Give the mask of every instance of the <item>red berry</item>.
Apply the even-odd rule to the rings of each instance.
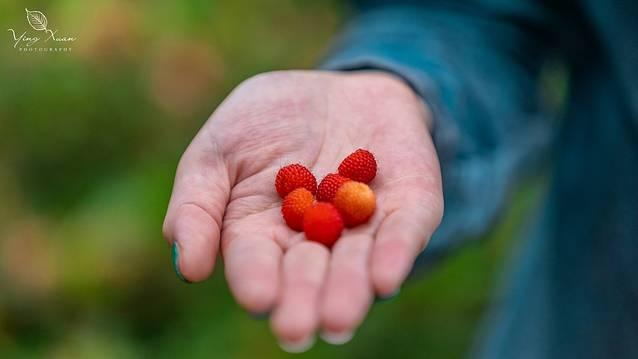
[[[275,186],[277,191],[281,198],[284,198],[287,194],[296,189],[301,187],[305,188],[313,194],[316,192],[317,186],[316,178],[313,175],[307,168],[299,164],[291,164],[280,169],[276,177]]]
[[[360,182],[351,181],[342,185],[335,195],[334,204],[341,214],[345,223],[349,228],[365,222],[370,218],[374,211],[376,206],[376,201],[374,192],[365,184]]]
[[[303,229],[308,240],[315,241],[323,244],[330,248],[339,238],[344,226],[343,221],[338,210],[331,203],[323,202],[317,202],[305,212],[303,223]]]
[[[372,153],[363,149],[358,149],[343,160],[339,166],[338,170],[339,174],[343,176],[359,182],[368,183],[372,181],[376,175],[377,167],[376,161]]]
[[[335,173],[327,174],[319,184],[317,190],[317,201],[332,202],[337,191],[345,182],[350,181],[350,179]]]
[[[301,231],[303,228],[303,220],[305,212],[314,204],[314,197],[311,192],[304,188],[297,188],[291,192],[284,198],[281,209],[282,214],[285,221],[290,228],[294,230]]]

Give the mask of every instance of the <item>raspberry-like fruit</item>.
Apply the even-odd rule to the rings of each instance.
[[[314,197],[311,192],[304,188],[297,188],[291,192],[284,198],[281,209],[282,214],[285,221],[290,228],[294,230],[301,231],[303,228],[303,220],[305,212],[314,204]]]
[[[283,198],[292,191],[298,188],[305,188],[313,194],[316,192],[317,186],[317,181],[313,174],[305,167],[299,164],[291,164],[280,169],[276,176],[275,185],[277,191],[281,198]]]
[[[343,160],[339,166],[338,170],[339,174],[343,176],[359,182],[368,183],[372,181],[376,175],[377,169],[377,163],[372,153],[363,149],[358,149]]]
[[[337,241],[340,236],[344,226],[343,221],[339,212],[333,204],[325,202],[317,202],[305,212],[303,223],[303,229],[308,240],[319,242],[330,248]]]
[[[352,181],[343,184],[336,193],[334,200],[334,204],[341,214],[347,227],[352,227],[365,222],[370,218],[374,211],[376,206],[376,200],[374,192],[364,183]]]
[[[343,183],[350,181],[350,179],[335,173],[333,173],[326,175],[323,180],[319,183],[316,196],[318,201],[332,202],[337,191]]]

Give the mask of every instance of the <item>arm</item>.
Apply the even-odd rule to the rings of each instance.
[[[165,236],[174,247],[176,271],[188,281],[202,281],[211,274],[217,252],[221,252],[230,289],[240,305],[252,312],[270,312],[272,329],[280,341],[297,346],[306,345],[317,329],[344,338],[354,331],[366,315],[374,295],[388,296],[400,286],[440,221],[443,208],[440,168],[437,153],[442,157],[445,173],[448,229],[442,227],[429,253],[448,246],[460,235],[481,232],[494,215],[524,158],[535,149],[533,102],[529,100],[535,79],[525,66],[517,65],[506,49],[519,41],[515,30],[511,42],[492,43],[493,25],[508,39],[509,28],[455,10],[439,13],[436,7],[415,9],[374,7],[356,20],[324,67],[335,69],[378,69],[383,71],[332,72],[318,71],[269,73],[247,80],[229,95],[198,133],[180,160],[164,225]],[[279,214],[280,201],[272,186],[277,168],[295,160],[304,163],[320,176],[334,170],[341,158],[360,146],[371,149],[378,158],[380,170],[373,186],[378,195],[377,210],[368,225],[346,232],[331,251],[286,228]],[[434,143],[426,126],[434,112]],[[497,194],[485,193],[485,183]],[[461,33],[455,32],[465,25],[469,27]],[[427,101],[426,107],[414,91]],[[484,57],[486,63],[471,60]]]
[[[446,210],[442,222],[419,261],[426,265],[469,239],[477,238],[487,230],[494,221],[520,177],[530,170],[540,157],[550,138],[548,121],[539,113],[538,84],[539,72],[548,48],[547,30],[552,13],[539,2],[477,1],[360,1],[356,16],[339,39],[323,64],[323,68],[344,70],[373,69],[385,70],[400,76],[419,94],[433,112],[434,122],[431,130],[441,165]]]

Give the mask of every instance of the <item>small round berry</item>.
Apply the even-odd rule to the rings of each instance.
[[[344,226],[343,221],[339,212],[333,204],[325,202],[317,202],[310,208],[306,212],[304,216],[303,226],[306,237],[309,240],[321,243],[330,248],[339,238]]]
[[[317,184],[316,179],[309,169],[299,164],[292,164],[284,167],[279,170],[276,176],[275,185],[277,191],[281,198],[284,198],[287,194],[296,189],[301,187],[305,188],[313,194],[316,194]]]
[[[374,212],[376,205],[376,200],[374,192],[364,183],[351,181],[342,185],[335,195],[334,203],[341,214],[347,227],[352,227],[365,222],[371,217]]]
[[[284,198],[281,209],[282,214],[285,221],[290,228],[294,230],[301,231],[303,228],[303,220],[305,212],[314,204],[314,197],[311,192],[304,188],[297,188],[291,192]]]
[[[338,170],[339,174],[355,181],[366,183],[370,183],[375,178],[377,170],[377,163],[372,153],[363,149],[358,149],[343,160],[339,166]]]
[[[350,181],[350,179],[335,173],[327,174],[319,184],[317,190],[317,201],[332,202],[337,191],[343,183]]]

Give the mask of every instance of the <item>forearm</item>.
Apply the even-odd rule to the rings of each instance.
[[[431,130],[442,167],[446,210],[443,222],[429,246],[428,255],[436,256],[459,245],[462,238],[476,238],[486,231],[497,216],[520,177],[542,153],[549,139],[548,124],[539,113],[536,87],[541,58],[537,36],[515,22],[493,20],[483,12],[461,7],[439,6],[399,6],[393,5],[372,8],[359,14],[336,43],[330,55],[323,64],[324,68],[347,70],[378,69],[393,73],[401,77],[421,96],[433,113],[434,122]]]

